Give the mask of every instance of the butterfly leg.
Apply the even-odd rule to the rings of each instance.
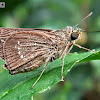
[[[33,85],[32,86],[31,90],[33,88],[41,77],[48,64],[50,61],[50,60],[54,53],[52,53],[47,59],[45,63],[45,65],[40,75]]]
[[[97,53],[93,50],[91,50],[87,48],[81,46],[77,44],[73,44],[76,46],[85,50],[95,52],[93,53]]]
[[[64,57],[63,60],[61,72],[61,81],[64,81],[63,77],[63,73],[64,63]]]
[[[61,81],[64,81],[63,77],[63,73],[64,63],[64,59],[67,53],[68,55],[69,52],[68,48],[70,44],[69,42],[68,42],[65,48],[64,53],[63,51],[61,58],[62,56],[63,60],[61,72]]]
[[[33,88],[38,81],[42,75],[47,66],[49,62],[50,61],[47,61],[40,75],[33,85],[32,86],[31,90]]]

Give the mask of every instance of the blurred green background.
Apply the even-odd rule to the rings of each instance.
[[[5,2],[5,8],[0,8],[0,27],[27,28],[37,28],[56,29],[61,29],[67,26],[73,26],[77,24],[87,15],[92,11],[94,14],[83,22],[77,27],[79,27],[83,30],[87,31],[82,33],[82,39],[77,43],[85,47],[92,49],[100,49],[100,32],[94,32],[96,31],[100,31],[100,0],[0,0],[0,2]],[[33,96],[34,100],[100,100],[100,61],[89,61],[91,62],[82,63],[75,65],[73,68],[66,76],[63,83],[62,82],[57,84],[56,86],[45,92],[38,94],[34,97]],[[85,51],[76,47],[75,46],[71,52],[75,52],[86,52]],[[93,32],[86,32],[88,31],[95,31]]]

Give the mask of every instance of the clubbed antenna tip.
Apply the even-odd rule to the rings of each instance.
[[[93,12],[90,12],[86,17],[81,20],[81,22],[85,20],[87,18],[93,14]]]
[[[93,13],[94,12],[90,12],[87,16],[82,19],[81,22],[83,22],[86,18],[90,17]],[[76,24],[75,26],[79,25],[80,24]]]

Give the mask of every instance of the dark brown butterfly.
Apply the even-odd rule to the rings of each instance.
[[[81,35],[82,31],[81,29],[75,26],[67,26],[66,28],[58,30],[40,29],[35,29],[13,28],[0,28],[0,58],[2,58],[6,63],[4,67],[10,71],[8,72],[12,75],[19,73],[27,72],[32,71],[38,68],[44,64],[45,62],[45,64],[44,68],[39,77],[33,85],[32,87],[35,85],[40,78],[43,73],[49,62],[61,57],[62,57],[63,61],[61,73],[61,79],[63,82],[63,75],[62,77],[63,72],[64,62],[65,55],[69,53],[73,46],[74,45],[78,46],[78,47],[89,51],[93,51],[74,43],[79,40]]]

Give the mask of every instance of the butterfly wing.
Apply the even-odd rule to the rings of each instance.
[[[3,45],[6,40],[10,35],[9,33],[10,33],[14,30],[9,30],[9,28],[0,28],[0,58],[4,59],[3,49]]]
[[[8,66],[6,66],[8,70],[9,70],[11,74],[14,74],[24,72],[31,71],[41,66],[45,61],[51,53],[51,48],[53,48],[53,44],[54,44],[52,39],[51,39],[48,34],[47,36],[44,32],[38,31],[25,31],[21,32],[18,32],[9,36],[4,44],[4,55],[5,61]]]
[[[4,61],[4,57],[3,48],[4,43],[8,37],[12,34],[16,32],[25,31],[25,29],[21,28],[0,28],[0,59],[1,57]],[[26,31],[29,31],[29,29],[26,29]]]
[[[46,33],[51,31],[53,30],[45,29],[41,29],[27,28],[0,28],[0,59],[1,57],[4,61],[4,55],[3,50],[4,52],[3,47],[4,43],[9,36],[17,32],[28,31],[33,31],[36,30],[34,31],[38,30],[36,31],[42,31]]]

